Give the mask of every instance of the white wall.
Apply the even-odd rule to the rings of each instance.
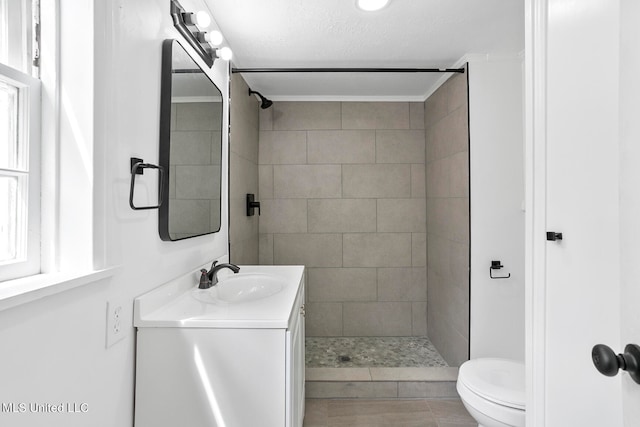
[[[78,167],[78,181],[64,182],[63,195],[71,197],[77,188],[87,192],[91,182],[95,183],[94,198],[81,200],[80,230],[89,238],[94,237],[94,256],[99,266],[120,266],[111,278],[0,312],[0,340],[2,347],[0,358],[0,402],[52,403],[87,403],[88,412],[80,414],[0,414],[0,424],[14,427],[39,425],[66,426],[129,426],[133,424],[133,409],[135,334],[132,326],[132,304],[134,297],[178,276],[195,271],[203,264],[227,255],[227,203],[223,203],[223,227],[220,233],[178,242],[164,242],[159,239],[157,211],[133,211],[128,207],[129,181],[129,158],[135,156],[157,164],[158,153],[161,45],[163,39],[180,37],[172,27],[167,0],[112,1],[77,0],[72,2],[62,1],[63,55],[61,98],[78,112],[77,122],[67,121],[62,143],[88,147],[77,164],[63,164],[65,168]],[[124,305],[125,339],[105,349],[106,301],[115,301]],[[224,95],[227,90],[227,63],[218,60],[212,77]],[[65,236],[75,232],[76,220],[61,224],[60,232]],[[141,181],[138,191],[155,194],[152,181]],[[95,15],[79,21],[71,18],[79,9]],[[227,171],[223,170],[223,201],[227,198]],[[75,40],[78,49],[65,49],[70,40]],[[91,22],[95,25],[95,39],[91,41]],[[228,153],[223,149],[223,165],[227,165]]]
[[[470,190],[471,234],[470,357],[505,357],[524,360],[524,213],[522,208],[524,199],[523,126],[523,91],[522,58],[472,58],[469,63]],[[489,267],[492,260],[500,260],[505,268],[494,272],[499,276],[511,274],[509,279],[492,280],[489,276]]]

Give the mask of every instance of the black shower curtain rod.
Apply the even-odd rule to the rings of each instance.
[[[347,72],[380,73],[444,73],[448,72],[455,73],[465,73],[465,68],[448,68],[444,69],[434,68],[232,68],[232,73],[338,73]]]

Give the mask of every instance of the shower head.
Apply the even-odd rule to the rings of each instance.
[[[266,109],[272,106],[273,103],[274,102],[264,97],[263,95],[256,91],[249,89],[249,95],[255,94],[259,97],[261,101],[261,106],[260,104],[261,109]]]

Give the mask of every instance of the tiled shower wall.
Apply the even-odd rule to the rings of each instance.
[[[398,336],[425,335],[427,331],[425,160],[424,103],[276,102],[271,109],[261,111],[259,146],[259,193],[263,211],[259,219],[260,264],[303,264],[307,266],[307,336]]]
[[[469,331],[469,151],[467,73],[455,75],[442,85],[425,103],[427,224],[428,260],[427,264],[428,302],[428,336],[450,366],[458,366],[468,358]]]
[[[252,193],[258,195],[258,149],[259,105],[255,97],[248,95],[248,86],[240,74],[233,74],[231,85],[230,121],[231,125],[230,142],[230,192],[229,197],[230,227],[230,261],[237,264],[258,264],[258,215],[246,216],[246,193]]]

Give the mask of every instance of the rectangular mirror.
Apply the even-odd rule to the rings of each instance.
[[[208,76],[176,40],[165,40],[163,44],[162,65],[160,130],[160,149],[159,162],[166,172],[163,198],[166,202],[159,208],[159,233],[162,240],[173,241],[218,232],[221,225],[221,178],[223,99],[221,92]]]

